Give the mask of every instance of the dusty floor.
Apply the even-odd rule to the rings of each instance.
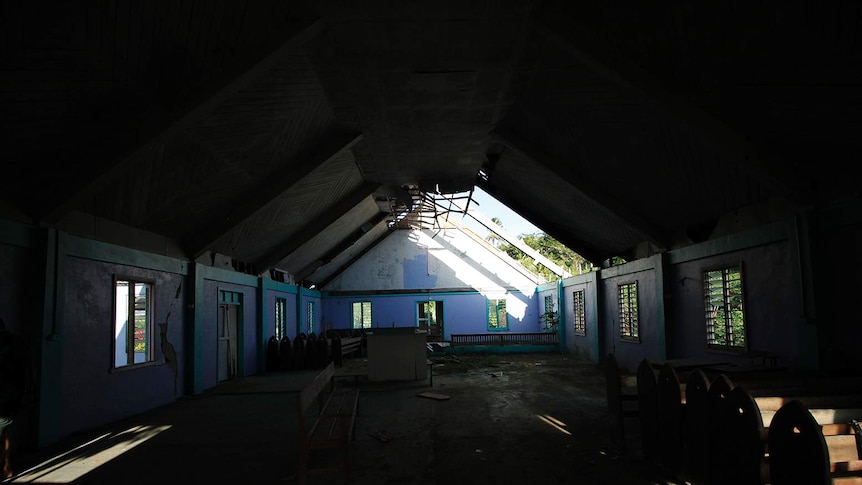
[[[434,363],[433,389],[425,382],[359,382],[361,389],[356,439],[352,448],[353,484],[407,483],[426,484],[470,483],[503,484],[666,484],[641,457],[636,422],[629,422],[625,453],[610,443],[603,370],[597,365],[556,354],[528,354],[431,356]],[[95,484],[214,483],[273,484],[297,483],[296,393],[312,375],[310,371],[276,373],[239,379],[204,393],[69,439],[40,452],[18,454],[17,465],[23,472],[14,483],[91,483]],[[345,483],[343,475],[310,476],[309,484]],[[420,392],[432,391],[449,396],[445,401],[417,396]],[[384,441],[370,435],[375,429],[391,439]],[[84,447],[79,446],[102,435],[100,439]],[[52,465],[41,464],[53,458]]]

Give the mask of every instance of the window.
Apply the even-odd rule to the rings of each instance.
[[[116,278],[115,282],[114,367],[118,368],[153,361],[154,354],[153,349],[153,283],[125,278]]]
[[[353,328],[371,328],[372,321],[371,312],[371,301],[365,301],[363,302],[354,302],[352,305],[352,316]]]
[[[573,305],[574,327],[574,331],[576,335],[586,335],[585,316],[584,290],[578,290],[573,292]]]
[[[544,296],[544,310],[540,318],[544,331],[556,331],[558,322],[557,313],[555,310],[554,298],[551,294]]]
[[[276,297],[275,302],[275,337],[279,340],[283,339],[287,334],[286,330],[287,328],[287,321],[286,317],[287,309],[287,302],[286,298]]]
[[[745,325],[743,311],[743,295],[741,267],[738,265],[704,272],[704,285],[707,334],[707,342],[710,347],[744,350],[746,344]]]
[[[309,301],[307,304],[307,314],[308,330],[309,334],[316,333],[315,323],[314,308],[314,302]]]
[[[638,314],[638,305],[637,282],[632,282],[618,285],[618,302],[619,324],[620,337],[624,340],[639,341]]]
[[[488,330],[508,330],[508,325],[506,307],[506,299],[487,299],[488,321]]]

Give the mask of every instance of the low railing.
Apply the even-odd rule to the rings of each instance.
[[[558,334],[554,332],[520,333],[497,332],[495,333],[471,334],[451,334],[451,344],[455,346],[464,345],[514,345],[518,344],[539,345],[558,345]]]

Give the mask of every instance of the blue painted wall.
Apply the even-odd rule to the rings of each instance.
[[[321,296],[320,292],[303,288],[299,288],[301,296],[301,302],[299,308],[298,320],[300,324],[299,332],[308,335],[313,328],[315,334],[319,334],[323,328],[322,323],[323,319],[322,312]],[[309,322],[308,315],[308,303],[313,303],[314,307],[313,322]]]
[[[197,364],[201,370],[201,381],[203,390],[214,387],[218,384],[218,360],[217,356],[219,309],[219,290],[235,292],[242,294],[242,318],[239,324],[240,339],[238,343],[239,362],[237,372],[239,376],[253,375],[259,372],[258,365],[258,341],[256,324],[257,308],[255,296],[257,288],[253,286],[246,286],[217,280],[205,279],[203,308],[198,310],[203,316],[201,331],[201,337],[203,345],[203,351]]]
[[[425,293],[387,294],[378,294],[324,295],[324,314],[327,321],[332,322],[333,328],[350,328],[352,323],[351,313],[353,302],[368,301],[372,302],[372,320],[374,328],[409,327],[417,327],[417,304],[421,301],[433,300],[443,301],[444,315],[444,339],[449,339],[452,334],[475,333],[487,333],[487,297],[477,292]],[[519,292],[511,292],[504,294],[492,295],[492,299],[506,296],[508,309],[516,309],[517,313],[510,310],[508,321],[510,332],[539,332],[538,313],[538,306],[534,295],[525,295]]]
[[[297,334],[297,325],[296,321],[297,315],[297,286],[266,280],[264,288],[263,308],[261,310],[263,323],[262,324],[262,331],[264,344],[270,337],[275,335],[275,307],[277,298],[284,298],[286,302],[286,334],[292,340]]]
[[[113,279],[115,275],[151,279],[155,282],[155,322],[163,322],[172,304],[177,288],[184,280],[183,276],[141,268],[69,257],[64,261],[65,290],[62,328],[58,335],[63,347],[60,380],[59,422],[63,424],[58,433],[63,435],[103,424],[174,400],[174,377],[169,367],[165,366],[157,332],[153,340],[156,362],[150,365],[111,371],[113,351]],[[174,303],[168,327],[168,339],[173,345],[180,362],[185,360],[182,310],[185,295],[181,294],[179,303]],[[182,369],[178,376],[177,390],[181,395],[185,386]]]

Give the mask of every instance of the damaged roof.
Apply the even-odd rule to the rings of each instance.
[[[570,2],[562,0],[438,1],[238,1],[71,2],[51,0],[0,4],[0,138],[5,163],[0,210],[3,217],[111,241],[110,227],[127,227],[147,236],[124,243],[157,252],[168,246],[189,260],[226,255],[251,274],[286,273],[301,281],[320,284],[362,255],[432,194],[468,193],[478,186],[596,265],[614,256],[633,259],[859,197],[860,171],[843,154],[859,154],[862,117],[860,5],[851,1],[838,5],[791,1],[772,6],[729,3]]]

